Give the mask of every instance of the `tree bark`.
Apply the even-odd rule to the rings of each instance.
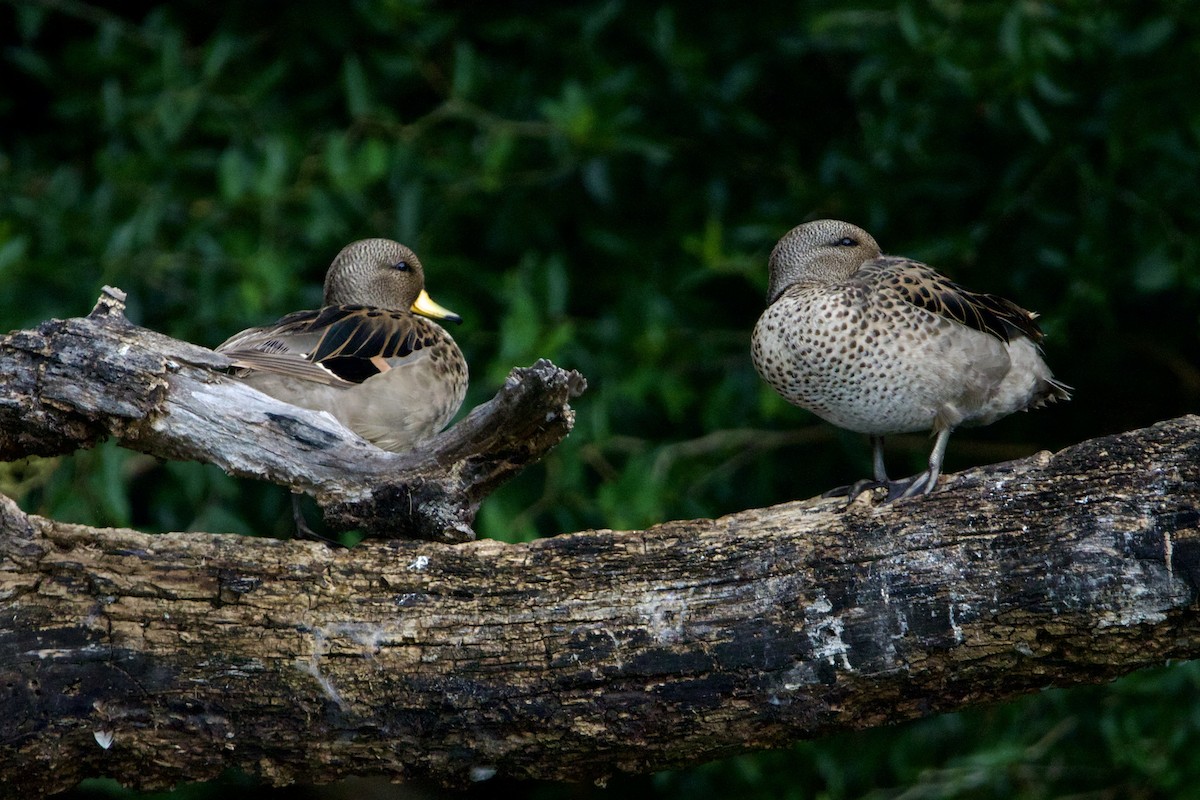
[[[1197,596],[1200,554],[1200,418],[1190,416],[1017,461],[959,473],[931,495],[881,506],[868,494],[855,501],[813,499],[706,520],[672,521],[644,531],[584,531],[520,545],[372,539],[348,551],[313,543],[206,534],[150,534],[65,524],[23,513],[11,500],[0,500],[0,794],[29,797],[67,788],[85,776],[106,775],[138,788],[160,788],[238,767],[271,783],[323,782],[354,774],[418,775],[455,785],[495,775],[571,780],[678,767],[841,730],[881,725],[1056,685],[1106,680],[1142,667],[1200,654]]]

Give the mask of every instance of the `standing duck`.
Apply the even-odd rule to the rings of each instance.
[[[1043,336],[1034,314],[1003,298],[962,288],[926,265],[909,259],[883,255],[876,241],[863,229],[838,220],[819,220],[796,226],[780,240],[770,255],[767,306],[752,334],[752,357],[759,375],[789,402],[809,410],[837,426],[872,437],[874,478],[830,493],[851,496],[879,486],[888,488],[888,500],[930,493],[936,485],[950,433],[960,425],[986,425],[1012,413],[1070,397],[1070,387],[1054,379],[1039,350]],[[927,430],[936,436],[926,471],[907,479],[889,480],[884,466],[883,439],[886,435]]]

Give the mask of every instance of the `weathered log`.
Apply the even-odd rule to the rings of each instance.
[[[276,784],[368,773],[460,783],[496,774],[569,780],[676,767],[846,729],[878,725],[1057,685],[1106,680],[1148,665],[1200,655],[1200,619],[1196,612],[1200,555],[1200,418],[1191,416],[1026,459],[960,473],[934,494],[888,505],[815,499],[704,520],[670,522],[645,531],[588,531],[519,545],[372,540],[345,552],[314,544],[206,534],[153,534],[65,525],[0,504],[0,793],[31,797],[101,774],[143,789],[208,778],[234,766]]]
[[[35,331],[16,331],[0,339],[0,460],[71,452],[112,436],[125,446],[160,457],[214,463],[233,475],[265,479],[314,496],[333,529],[359,528],[376,537],[403,536],[451,542],[473,539],[472,522],[484,497],[525,466],[537,461],[569,433],[575,417],[568,403],[587,387],[582,376],[542,360],[528,368],[513,370],[498,394],[449,429],[414,451],[399,454],[385,452],[365,442],[325,414],[307,411],[270,398],[223,374],[230,362],[222,355],[130,324],[123,316],[123,292],[108,288],[89,317],[45,322]]]

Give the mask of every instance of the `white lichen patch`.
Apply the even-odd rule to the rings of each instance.
[[[959,615],[964,613],[969,614],[971,608],[968,603],[958,602],[956,597],[952,595],[951,600],[948,606],[948,622],[956,644],[960,644],[964,642],[965,638],[962,627],[959,623]]]
[[[687,617],[687,601],[674,591],[653,592],[637,605],[637,617],[642,623],[647,634],[658,644],[672,644],[683,640],[685,635],[685,625]]]
[[[833,608],[832,604],[824,594],[820,594],[813,602],[804,609],[806,620],[806,634],[812,647],[812,659],[817,660],[824,660],[831,664],[847,670],[853,669],[848,656],[849,646],[843,641],[844,623],[840,618],[829,613]]]
[[[612,631],[607,628],[601,628],[600,630],[609,637],[613,645],[611,657],[613,664],[619,673],[624,667],[624,663],[621,654],[621,649],[622,643],[618,636]]]
[[[312,651],[308,659],[297,658],[294,662],[298,670],[312,677],[326,696],[345,711],[348,707],[332,680],[323,672],[322,661],[332,654],[342,657],[355,655],[365,658],[374,658],[378,651],[397,636],[397,631],[392,627],[384,624],[363,622],[335,622],[312,630]]]
[[[1123,627],[1142,624],[1155,624],[1166,620],[1166,610],[1173,607],[1174,603],[1152,575],[1148,575],[1138,563],[1130,561],[1125,563],[1122,570],[1122,579],[1123,593],[1118,596],[1119,605],[1098,615],[1097,628],[1103,628],[1118,626]]]
[[[1121,544],[1117,544],[1118,553],[1114,553],[1111,539],[1096,538],[1082,544],[1083,548],[1093,550],[1107,560],[1120,559],[1121,569],[1119,578],[1105,577],[1101,572],[1088,587],[1087,595],[1098,598],[1102,607],[1095,626],[1102,628],[1162,623],[1167,617],[1167,612],[1179,606],[1182,599],[1190,597],[1191,591],[1185,580],[1175,574],[1172,568],[1173,543],[1168,536],[1163,538],[1164,559],[1131,557],[1130,553],[1138,546],[1138,533],[1153,527],[1153,518],[1148,514],[1123,518],[1103,517],[1098,520],[1102,528],[1124,531]]]
[[[477,765],[471,767],[469,771],[470,780],[474,782],[481,782],[489,780],[497,774],[497,767],[489,765]]]
[[[321,659],[315,652],[309,660],[297,659],[295,663],[297,669],[313,678],[326,696],[344,710],[348,709],[340,694],[330,679],[322,673],[319,663]]]
[[[385,625],[372,622],[340,622],[320,627],[315,633],[318,645],[328,653],[334,640],[341,639],[349,640],[366,656],[374,656],[390,640],[392,631]],[[340,652],[349,648],[338,647]]]
[[[1173,579],[1174,578],[1173,563],[1173,538],[1170,531],[1164,531],[1164,560],[1168,571],[1168,575]]]

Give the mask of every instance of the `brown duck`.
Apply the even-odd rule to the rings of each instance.
[[[365,239],[346,246],[333,261],[326,275],[323,308],[292,313],[268,326],[248,329],[232,336],[216,349],[232,360],[239,378],[249,385],[280,400],[309,409],[327,412],[348,428],[384,450],[406,451],[440,431],[457,412],[465,396],[468,380],[467,364],[451,336],[440,326],[423,317],[461,322],[460,317],[435,303],[424,289],[424,269],[412,249],[389,239]]]

